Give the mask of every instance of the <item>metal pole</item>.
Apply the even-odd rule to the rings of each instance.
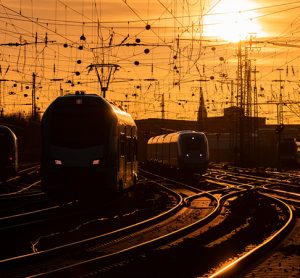
[[[36,84],[35,86],[36,82],[36,75],[34,72],[32,75],[32,119],[36,119]]]

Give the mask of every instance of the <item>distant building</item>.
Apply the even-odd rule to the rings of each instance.
[[[224,109],[224,116],[218,117],[207,117],[206,111],[199,105],[198,121],[191,121],[151,118],[149,119],[135,120],[138,127],[138,157],[139,161],[146,161],[146,147],[148,139],[153,136],[159,135],[181,130],[189,130],[202,131],[206,133],[209,139],[211,159],[213,161],[225,161],[240,164],[265,165],[276,166],[277,162],[277,148],[278,140],[289,139],[295,138],[300,140],[300,125],[286,125],[282,131],[279,138],[277,131],[278,125],[266,125],[266,119],[262,117],[246,117],[241,109],[237,107],[231,107]]]

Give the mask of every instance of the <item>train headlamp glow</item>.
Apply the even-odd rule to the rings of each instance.
[[[55,165],[62,165],[62,161],[57,159],[55,161],[54,159]]]
[[[202,157],[204,155],[200,153],[199,156]]]
[[[100,160],[98,159],[96,159],[92,161],[92,165],[99,165],[100,164]]]
[[[186,154],[186,157],[189,157],[189,154]]]
[[[79,104],[77,105],[82,104],[82,99],[76,99],[76,104]]]

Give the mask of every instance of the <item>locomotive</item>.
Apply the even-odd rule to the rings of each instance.
[[[8,177],[16,174],[18,170],[18,147],[17,138],[15,134],[9,127],[2,125],[0,125],[0,177],[3,181],[4,180]]]
[[[60,199],[101,197],[105,198],[134,187],[137,182],[137,127],[131,115],[98,95],[78,93],[59,97],[52,102],[43,114],[41,127],[42,137],[41,180],[42,188],[46,194]]]
[[[209,150],[208,141],[204,132],[199,132],[186,130],[152,137],[147,141],[147,160],[149,163],[156,164],[170,168],[176,169],[185,173],[202,173],[206,171],[209,163]]]

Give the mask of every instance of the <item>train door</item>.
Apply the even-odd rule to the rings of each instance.
[[[125,156],[126,152],[125,149],[126,141],[126,137],[125,130],[122,130],[121,128],[123,127],[120,127],[120,131],[119,140],[119,167],[118,184],[119,190],[123,190],[124,188],[125,183],[126,179],[126,160]]]
[[[133,169],[134,173],[132,174],[137,175],[138,167],[137,157],[138,153],[138,144],[136,132],[136,128],[134,128],[133,141]],[[136,177],[134,177],[132,178],[136,179]]]

